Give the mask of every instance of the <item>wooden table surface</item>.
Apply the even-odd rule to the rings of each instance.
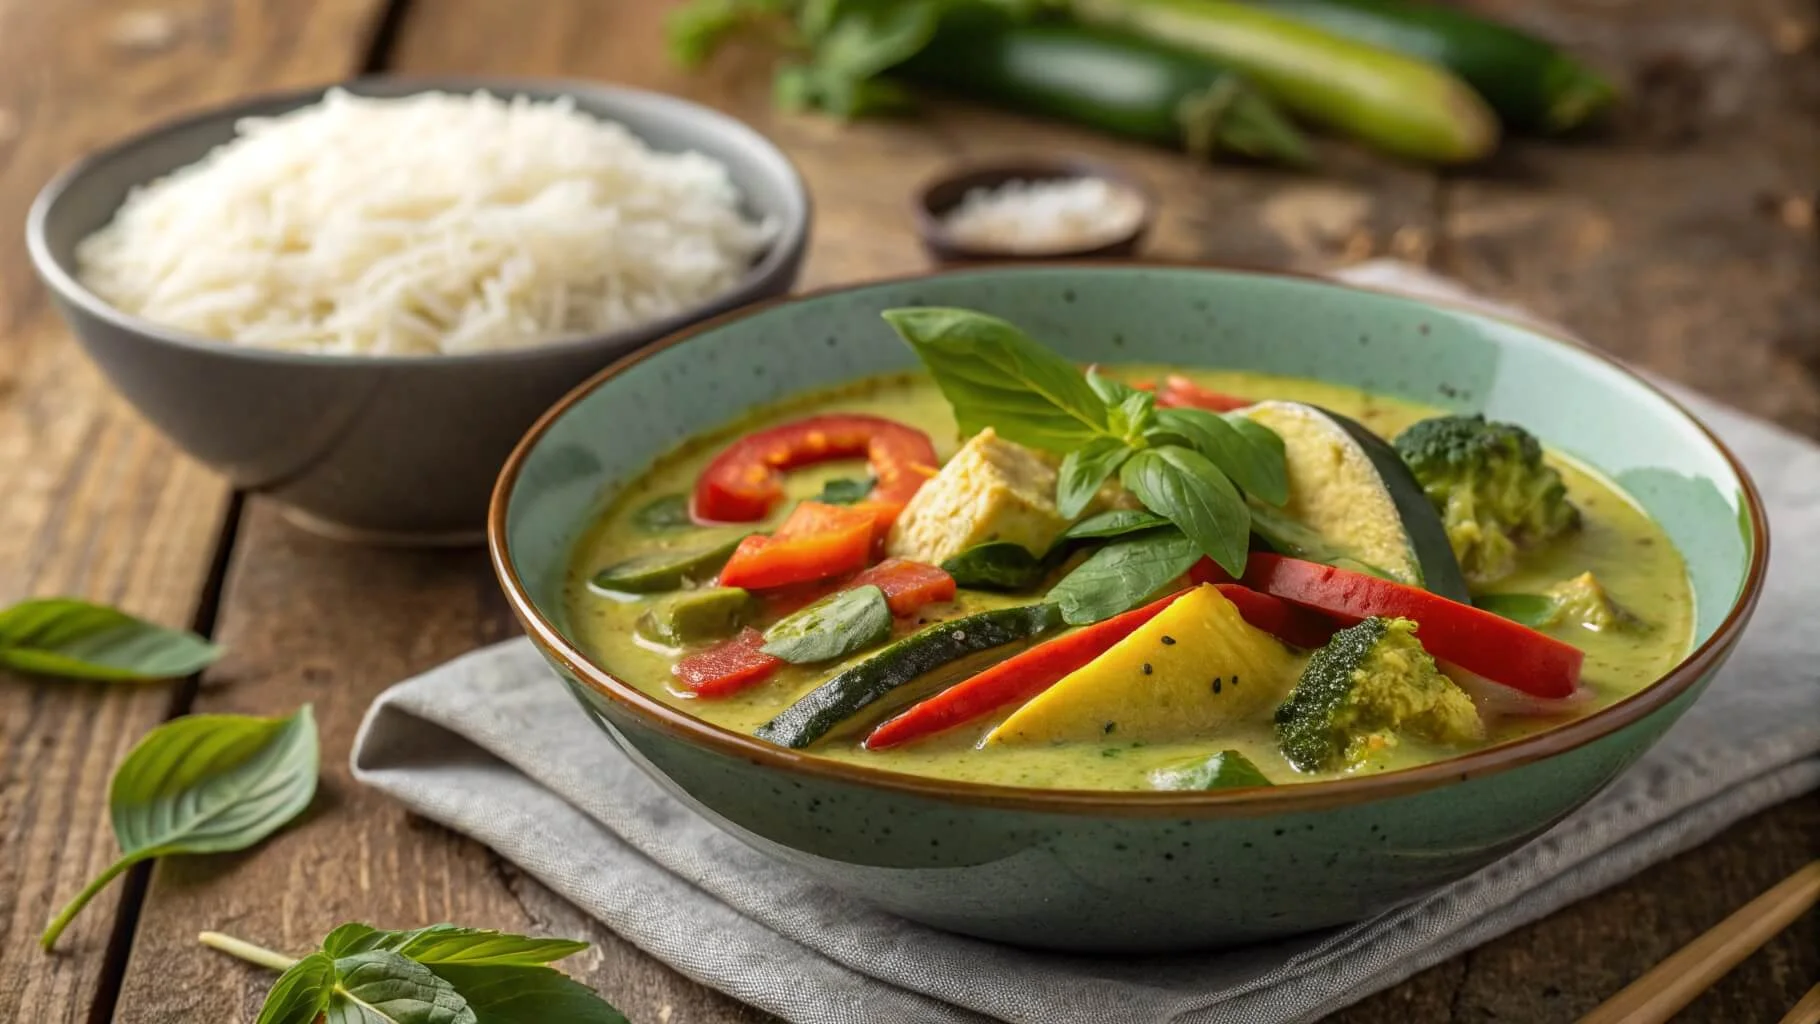
[[[1813,203],[1820,190],[1820,6],[1809,0],[1536,0],[1478,4],[1573,44],[1633,85],[1635,100],[1610,139],[1581,145],[1513,143],[1490,168],[1441,176],[1334,147],[1319,177],[1215,167],[989,112],[945,106],[916,121],[848,127],[770,113],[765,76],[747,60],[690,78],[663,63],[657,3],[630,0],[0,0],[0,373],[0,604],[33,594],[76,594],[212,634],[230,653],[199,680],[134,688],[0,678],[0,1021],[250,1021],[271,977],[198,947],[199,930],[223,929],[277,948],[309,948],[330,926],[353,917],[401,927],[442,920],[587,938],[597,945],[568,965],[639,1022],[757,1021],[769,1018],[677,975],[602,928],[480,845],[416,818],[351,782],[344,762],[359,716],[387,684],[516,631],[480,552],[359,551],[297,532],[262,498],[241,496],[151,432],[79,355],[33,278],[17,238],[30,196],[66,161],[153,120],[248,93],[378,71],[572,75],[686,94],[746,117],[791,152],[810,182],[818,212],[806,287],[921,268],[904,203],[912,184],[957,157],[1069,148],[1121,161],[1166,197],[1154,253],[1316,269],[1386,252],[1418,261],[1574,327],[1620,355],[1810,436],[1820,436],[1820,250]],[[1573,1019],[1820,850],[1820,802],[1776,807],[1618,887],[1364,1000],[1335,1019],[1354,1023]],[[147,728],[182,712],[283,713],[313,701],[324,733],[322,790],[306,819],[252,852],[144,865],[93,903],[50,956],[34,940],[55,909],[115,856],[104,800],[110,771]],[[1811,913],[1688,1008],[1684,1021],[1776,1021],[1820,975],[1816,917]]]

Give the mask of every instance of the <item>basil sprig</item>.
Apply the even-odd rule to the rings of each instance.
[[[1063,455],[1058,475],[1057,506],[1065,516],[1078,515],[1114,474],[1148,510],[1175,525],[1196,554],[1206,555],[1235,577],[1244,572],[1250,528],[1250,514],[1241,491],[1267,504],[1281,504],[1288,494],[1283,444],[1275,434],[1241,417],[1227,418],[1200,410],[1156,409],[1154,396],[1089,370],[1086,374],[1003,319],[966,309],[916,307],[887,310],[883,315],[920,358],[951,405],[961,431],[973,434],[989,426],[1011,441]],[[1090,558],[1069,580],[1094,563]]]
[[[114,878],[141,861],[170,855],[239,851],[261,841],[304,811],[316,789],[319,759],[317,729],[308,705],[289,717],[269,718],[235,715],[199,715],[176,719],[151,731],[130,752],[114,774],[109,793],[110,817],[123,855],[77,895],[48,926],[39,942],[48,951],[71,920]]]
[[[203,932],[202,943],[236,957],[283,972],[268,994],[257,1024],[308,1024],[325,1017],[329,1024],[528,1024],[552,1020],[570,1024],[626,1024],[626,1018],[589,989],[547,964],[589,948],[586,942],[532,937],[440,924],[412,931],[384,931],[362,923],[349,923],[332,930],[318,949],[298,960],[221,933]]]
[[[217,660],[221,649],[194,633],[161,627],[106,606],[68,598],[32,599],[0,611],[0,667],[42,675],[105,681],[149,681],[192,675]]]

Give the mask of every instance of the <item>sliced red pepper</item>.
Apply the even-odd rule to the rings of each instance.
[[[1168,607],[1186,589],[1142,607],[1070,633],[1028,649],[926,699],[878,726],[865,741],[866,748],[876,750],[897,746],[977,719],[999,708],[1034,697],[1075,670],[1092,661]]]
[[[865,510],[803,501],[771,536],[755,535],[745,538],[722,569],[718,580],[722,586],[759,590],[841,575],[864,567],[869,559],[875,527],[874,515]]]
[[[686,690],[704,698],[724,697],[757,683],[768,677],[784,664],[782,660],[763,652],[764,636],[758,630],[748,627],[734,637],[708,649],[687,656],[672,666],[672,673]]]
[[[1336,623],[1322,614],[1238,584],[1223,583],[1215,585],[1219,592],[1235,605],[1242,618],[1250,625],[1296,647],[1312,649],[1325,645],[1339,627]]]
[[[1158,398],[1158,405],[1164,407],[1190,407],[1216,412],[1226,412],[1254,404],[1252,399],[1229,395],[1206,388],[1183,376],[1172,375],[1167,378],[1164,387]]]
[[[1197,584],[1232,584],[1236,582],[1232,576],[1209,558],[1203,557],[1188,570],[1187,577],[1190,582]]]
[[[1431,655],[1501,684],[1537,697],[1564,698],[1575,692],[1584,656],[1580,649],[1499,616],[1414,587],[1326,565],[1264,553],[1252,553],[1243,581],[1247,586],[1352,623],[1372,616],[1403,617],[1417,622],[1419,639]]]
[[[947,572],[935,566],[900,558],[891,558],[865,570],[851,580],[847,587],[877,585],[884,592],[892,614],[899,617],[911,615],[926,604],[952,600],[958,591],[955,581]]]
[[[725,449],[700,473],[690,507],[696,519],[708,522],[749,522],[765,517],[783,496],[781,471],[820,462],[865,455],[876,481],[865,505],[887,526],[940,464],[928,434],[904,424],[877,416],[854,414],[828,414],[806,418],[748,434]]]

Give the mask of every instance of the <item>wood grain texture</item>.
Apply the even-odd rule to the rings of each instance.
[[[0,262],[0,513],[0,605],[31,594],[71,594],[117,604],[162,623],[191,625],[208,581],[230,493],[218,478],[174,451],[113,396],[49,309],[20,244],[19,225],[35,192],[62,164],[149,121],[253,90],[342,75],[357,66],[376,0],[335,0],[314,4],[306,17],[292,5],[231,0],[169,0],[151,8],[125,2],[0,0],[0,223],[8,227]],[[93,903],[49,957],[39,952],[35,939],[55,910],[117,855],[104,804],[112,767],[146,729],[171,713],[173,686],[109,686],[36,681],[0,674],[0,1020],[44,1022],[87,1020],[97,992],[108,986],[106,953],[123,887],[117,884]]]

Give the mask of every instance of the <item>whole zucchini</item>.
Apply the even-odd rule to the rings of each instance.
[[[1617,98],[1614,86],[1595,71],[1541,38],[1451,8],[1405,0],[1258,0],[1263,6],[1352,39],[1390,49],[1446,67],[1465,80],[1484,96],[1508,126],[1526,132],[1558,133],[1573,129],[1597,116]]]
[[[1017,22],[986,6],[965,4],[944,14],[933,40],[892,74],[1023,113],[1052,117],[1119,135],[1183,149],[1203,158],[1222,151],[1295,166],[1311,162],[1303,135],[1263,95],[1233,71],[1197,54],[1129,33],[1057,21]]]
[[[1344,132],[1390,154],[1431,163],[1454,164],[1479,160],[1494,151],[1500,134],[1497,117],[1473,88],[1447,70],[1396,52],[1346,38],[1272,11],[1223,0],[1071,0],[1069,7],[1077,17],[1099,28],[1121,28],[1205,55],[1234,68],[1283,105],[1308,120]]]

